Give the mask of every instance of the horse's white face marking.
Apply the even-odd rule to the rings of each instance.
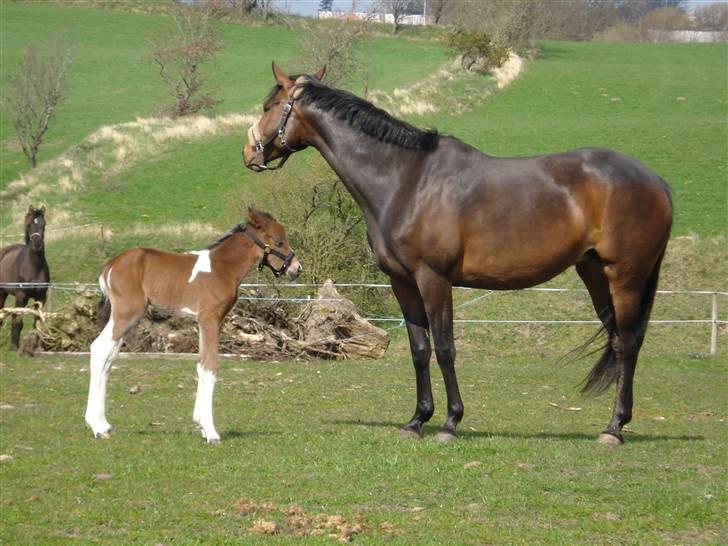
[[[207,250],[195,251],[188,252],[188,254],[194,254],[198,256],[198,258],[194,265],[190,276],[187,283],[192,283],[200,272],[205,273],[211,273],[210,250],[205,249]]]
[[[37,225],[39,222],[38,218],[35,218],[33,222]]]

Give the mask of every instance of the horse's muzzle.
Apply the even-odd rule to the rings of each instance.
[[[299,276],[303,269],[303,268],[298,259],[294,257],[286,271],[286,277],[287,281],[291,282],[295,280]]]

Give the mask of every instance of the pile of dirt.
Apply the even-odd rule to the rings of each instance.
[[[353,303],[340,295],[330,280],[319,289],[318,298],[308,302],[296,317],[294,308],[290,303],[255,290],[245,292],[226,318],[220,333],[220,352],[238,355],[258,360],[381,358],[389,345],[389,336],[387,332],[369,323],[358,314]],[[28,354],[40,351],[72,352],[89,350],[90,344],[102,328],[99,316],[99,297],[97,293],[85,291],[80,293],[65,311],[43,315],[35,334],[27,336],[22,350]],[[165,315],[151,307],[140,322],[126,338],[123,350],[129,352],[196,353],[198,349],[198,328],[195,319]]]

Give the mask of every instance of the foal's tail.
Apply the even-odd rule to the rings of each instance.
[[[584,380],[582,384],[581,392],[586,395],[597,395],[602,393],[612,384],[617,381],[620,372],[615,351],[610,340],[617,329],[613,309],[609,308],[607,316],[602,316],[603,327],[581,348],[581,352],[603,334],[607,334],[606,343],[595,351],[603,350],[603,354]],[[645,284],[640,310],[641,322],[638,330],[635,334],[637,339],[637,350],[639,350],[646,332],[657,288],[661,263],[665,252],[664,248]]]
[[[99,300],[97,308],[100,327],[103,329],[109,321],[111,314],[111,303],[109,298],[103,293],[100,300]]]
[[[101,293],[101,298],[98,303],[97,309],[100,327],[103,329],[109,321],[111,314],[111,303],[108,294],[108,289],[105,278],[105,267],[99,278],[99,282]]]

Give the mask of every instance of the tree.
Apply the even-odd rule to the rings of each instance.
[[[45,52],[40,51],[34,46],[28,46],[25,50],[16,74],[11,79],[8,96],[14,112],[14,126],[23,151],[31,167],[37,166],[37,155],[44,136],[58,104],[65,95],[65,77],[72,60],[72,51],[70,47],[65,47],[58,40]]]
[[[507,0],[467,1],[463,0],[455,3],[447,13],[444,23],[452,25],[456,28],[468,31],[484,32],[490,36],[493,42],[499,46],[508,47],[518,50],[527,49],[534,21],[535,9],[534,0]]]
[[[394,23],[394,30],[395,34],[398,33],[406,16],[414,13],[421,12],[423,5],[422,0],[379,0],[379,9],[385,13],[393,15]]]
[[[330,26],[321,26],[305,43],[303,47],[303,58],[294,64],[302,67],[306,73],[312,73],[325,65],[327,69],[325,82],[329,85],[335,87],[346,81],[358,68],[358,64],[353,54],[353,47],[356,42],[367,33],[367,20],[341,20]]]
[[[425,5],[429,12],[424,14],[430,17],[435,25],[440,24],[447,13],[456,4],[456,0],[429,0]]]
[[[319,9],[319,11],[332,11],[333,4],[333,0],[320,0]]]
[[[724,3],[715,3],[697,7],[693,13],[696,25],[700,30],[715,31],[724,31],[728,30],[728,4]]]
[[[151,40],[152,50],[149,54],[149,59],[158,66],[160,75],[172,94],[174,102],[166,108],[166,112],[174,117],[189,115],[213,107],[221,101],[213,96],[212,91],[206,93],[202,91],[207,85],[207,79],[201,69],[203,64],[213,59],[218,51],[223,49],[224,45],[217,37],[212,27],[212,11],[196,8],[179,7],[172,15],[172,30],[166,34]]]

